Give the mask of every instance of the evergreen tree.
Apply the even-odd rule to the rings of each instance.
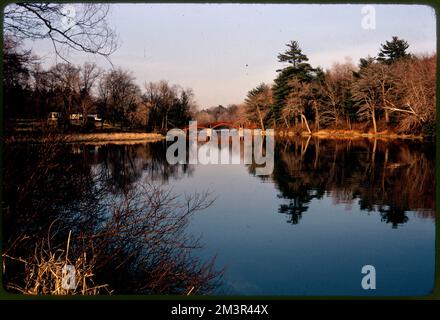
[[[402,58],[408,57],[410,55],[405,51],[408,49],[409,45],[405,40],[401,39],[400,40],[397,36],[393,36],[391,41],[386,41],[386,43],[381,45],[380,54],[379,52],[377,60],[381,62],[388,63],[392,63]]]
[[[374,63],[375,59],[374,57],[369,56],[365,58],[360,58],[359,63],[359,69],[362,69],[367,67],[373,63]]]
[[[278,56],[278,61],[281,62],[287,62],[293,66],[295,68],[300,64],[304,62],[307,62],[308,60],[307,56],[303,54],[301,50],[297,41],[292,41],[286,45],[288,48],[284,53],[280,53]]]
[[[310,82],[314,76],[313,74],[314,70],[308,62],[308,58],[302,51],[297,41],[292,41],[286,45],[288,48],[285,52],[278,55],[278,62],[287,62],[290,64],[282,69],[276,71],[280,73],[274,81],[273,92],[274,103],[268,117],[275,124],[280,118],[281,111],[286,104],[286,100],[292,88],[290,87],[289,82],[291,79],[296,78],[301,82]]]

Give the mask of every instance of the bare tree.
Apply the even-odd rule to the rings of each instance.
[[[326,99],[321,116],[322,122],[325,126],[331,123],[338,125],[344,113],[344,103],[348,100],[350,91],[350,86],[353,79],[353,74],[354,66],[350,61],[342,64],[334,64],[331,69],[326,72],[325,79],[322,84],[322,90]]]
[[[187,122],[195,111],[196,109],[196,104],[194,100],[194,95],[191,89],[184,89],[176,85],[171,85],[166,81],[163,80],[157,83],[150,82],[145,84],[145,90],[142,98],[143,104],[147,107],[148,113],[148,126],[154,130],[167,130],[170,125],[174,127],[187,124]]]
[[[115,51],[117,47],[117,38],[113,29],[108,25],[106,20],[110,8],[108,4],[80,4],[76,5],[55,3],[15,3],[7,6],[4,11],[4,31],[5,35],[12,36],[17,39],[50,40],[57,56],[64,60],[69,50],[80,51],[99,55],[107,57]]]
[[[273,99],[272,92],[271,88],[266,84],[262,83],[248,93],[245,103],[247,108],[247,112],[251,119],[256,119],[258,120],[262,130],[265,130],[264,120],[269,110],[273,103]]]
[[[373,127],[373,132],[377,133],[377,114],[382,108],[382,101],[380,81],[377,79],[381,78],[378,76],[381,70],[382,66],[377,63],[372,63],[367,67],[360,69],[359,76],[352,84],[352,91],[353,97],[357,102],[359,106],[358,113],[361,119],[371,119]]]
[[[70,116],[76,109],[80,93],[80,68],[77,67],[68,63],[59,63],[51,68],[49,71],[51,81],[53,85],[55,97],[61,102],[61,110],[63,125],[65,128],[70,126]]]
[[[87,116],[94,110],[95,106],[94,99],[92,95],[92,91],[94,87],[102,72],[96,64],[87,62],[80,68],[80,93],[78,102],[80,111],[83,116],[83,124],[85,124],[87,120]]]
[[[436,114],[436,55],[423,57],[403,60],[395,63],[392,70],[396,89],[396,98],[392,100],[388,100],[385,108],[391,112],[396,112],[402,116],[399,122],[399,129],[402,131],[409,131],[416,130],[427,124],[435,122]]]
[[[287,126],[289,127],[289,119],[293,118],[296,125],[297,116],[299,116],[301,121],[301,125],[305,124],[306,128],[309,133],[311,132],[305,114],[305,110],[308,104],[311,100],[309,94],[311,90],[311,83],[303,83],[296,77],[289,80],[289,86],[291,89],[287,97],[286,104],[282,111],[282,115],[285,121]]]
[[[132,116],[132,113],[136,112],[140,102],[140,88],[134,82],[135,79],[130,72],[120,69],[114,69],[104,75],[101,79],[98,87],[99,101],[101,111],[104,118],[111,120],[114,124],[119,123],[121,129],[129,124],[129,121]]]

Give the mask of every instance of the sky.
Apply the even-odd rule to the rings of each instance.
[[[309,63],[315,67],[330,68],[334,62],[344,62],[349,56],[356,65],[360,57],[376,56],[382,43],[394,36],[405,39],[410,44],[409,51],[418,54],[436,52],[436,19],[434,9],[427,6],[413,5],[375,5],[376,29],[363,29],[362,22],[365,16],[362,12],[363,5],[300,5],[278,4],[112,4],[108,21],[118,34],[120,41],[118,49],[110,58],[114,66],[132,70],[138,84],[142,86],[145,82],[166,80],[170,83],[193,89],[199,108],[240,103],[244,100],[247,92],[262,82],[271,83],[276,76],[276,70],[284,66],[277,61],[277,55],[285,50],[285,45],[292,40],[298,41],[303,51],[309,58]],[[45,56],[45,64],[49,65],[55,62],[50,43],[41,41],[32,43],[34,53]],[[69,62],[81,64],[86,61],[94,61],[104,68],[112,67],[105,59],[79,53],[69,55]]]

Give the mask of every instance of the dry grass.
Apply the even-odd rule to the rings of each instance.
[[[78,134],[69,134],[65,136],[68,143],[69,142],[103,142],[120,141],[118,142],[125,141],[146,141],[161,140],[164,138],[163,135],[155,133],[130,133],[100,133]]]
[[[95,144],[114,143],[125,144],[145,142],[159,141],[165,138],[163,135],[156,133],[136,133],[125,132],[121,133],[81,133],[63,134],[51,133],[48,138],[47,134],[43,138],[38,136],[26,134],[16,135],[6,137],[4,141],[7,143],[27,142],[38,143],[45,143],[45,142],[56,138],[59,142],[70,143],[91,143]]]
[[[32,295],[42,294],[47,295],[97,295],[103,293],[104,290],[107,295],[111,293],[107,285],[95,285],[93,279],[94,275],[93,271],[95,262],[93,257],[88,257],[85,252],[73,259],[69,259],[70,232],[65,249],[59,249],[53,250],[50,245],[50,240],[46,239],[36,246],[34,254],[28,261],[19,258],[15,258],[7,255],[3,255],[3,259],[10,259],[19,261],[25,264],[25,270],[26,276],[22,285],[7,283],[5,285],[7,289],[15,290],[23,294]],[[68,265],[73,266],[75,274],[75,281],[74,288],[70,289],[66,286],[65,273],[64,267]]]

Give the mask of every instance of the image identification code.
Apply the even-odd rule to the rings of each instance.
[[[206,314],[225,315],[268,315],[268,305],[257,305],[235,304],[224,305],[222,304],[215,305],[215,308],[211,309],[207,307],[203,306],[184,306],[180,304],[171,308],[171,315],[195,315],[201,318]]]

